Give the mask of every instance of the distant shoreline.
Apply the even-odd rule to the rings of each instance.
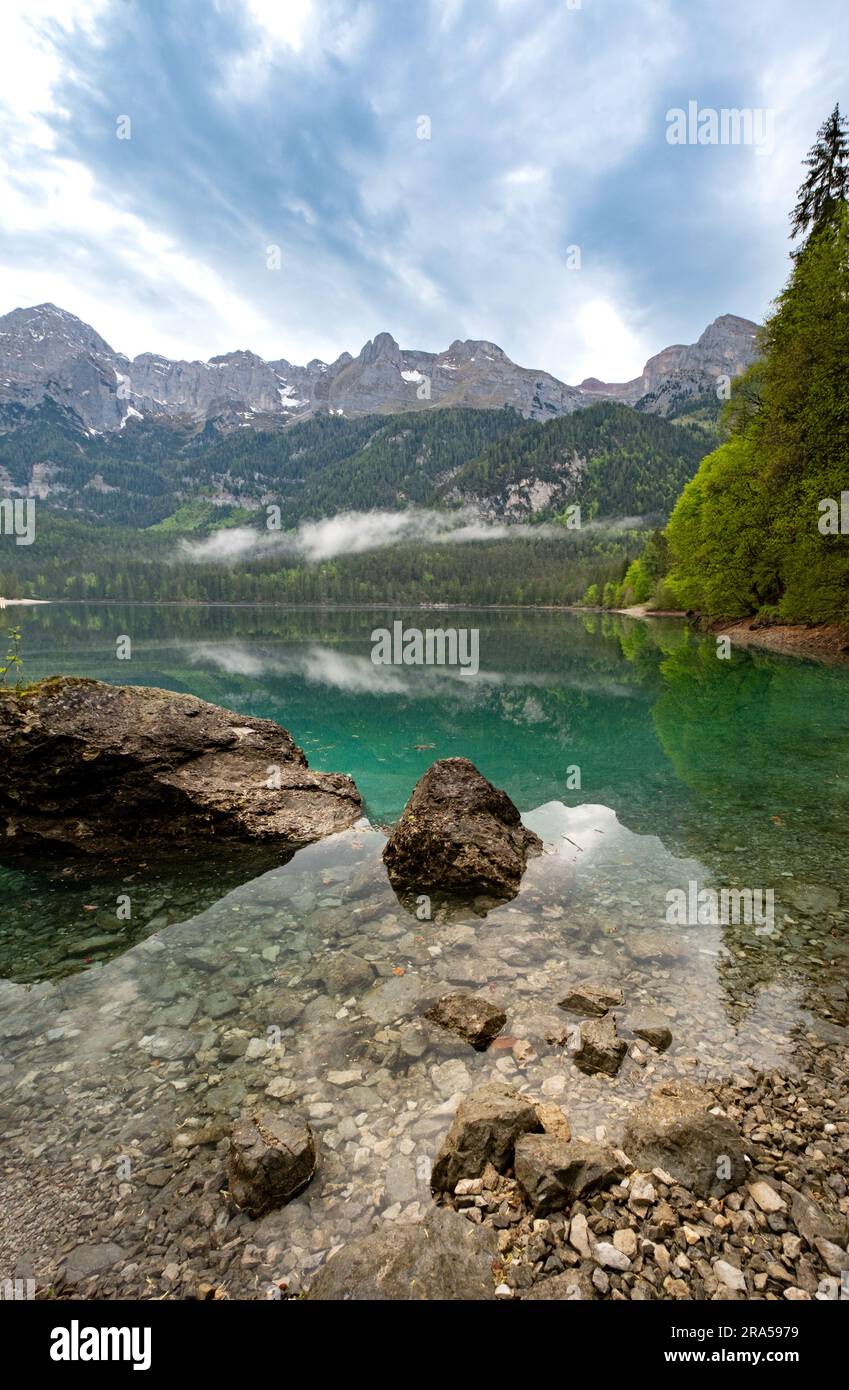
[[[58,600],[6,599],[6,605],[34,605],[132,607],[174,607],[198,609],[211,608],[256,608],[286,611],[385,611],[391,609],[401,609],[411,611],[473,611],[580,612],[611,611],[590,609],[581,605],[543,605],[459,603],[405,601],[389,598],[385,600],[363,603],[346,602],[342,603],[289,603],[273,600],[243,600],[239,601],[217,600],[156,599],[142,600],[89,598],[77,599],[62,598]]]
[[[639,620],[687,620],[684,610],[653,610],[644,605],[613,609],[584,605],[544,605],[405,602],[391,599],[366,603],[284,603],[277,601],[182,600],[70,599],[49,600],[25,598],[8,598],[0,601],[0,608],[18,606],[85,606],[214,609],[262,609],[290,612],[381,612],[389,610],[416,612],[496,612],[608,614]],[[693,629],[705,635],[725,635],[741,648],[757,647],[780,654],[825,661],[849,662],[849,631],[836,624],[809,625],[803,624],[760,625],[749,619],[716,619]]]

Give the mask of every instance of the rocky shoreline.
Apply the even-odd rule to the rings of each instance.
[[[732,644],[744,648],[760,648],[781,654],[829,662],[849,661],[849,629],[838,624],[784,624],[746,619],[729,620],[725,619],[705,620],[696,618],[694,622],[699,631],[716,636],[723,635],[731,639]],[[642,620],[676,618],[688,621],[689,615],[681,610],[653,609],[644,604],[622,609],[594,609],[588,611],[611,612],[619,615]]]
[[[31,1282],[35,1298],[587,1300],[724,1299],[827,1301],[849,1296],[847,1155],[849,1151],[849,995],[845,981],[847,913],[836,893],[798,885],[794,894],[807,926],[799,941],[657,926],[656,894],[687,861],[672,861],[652,839],[591,822],[581,827],[596,856],[583,893],[560,841],[578,853],[567,808],[537,820],[543,839],[522,825],[515,807],[464,759],[448,759],[424,774],[391,841],[364,827],[342,832],[225,896],[208,911],[142,941],[103,969],[28,987],[0,981],[0,1116],[5,1142],[0,1177],[0,1273]],[[417,889],[447,881],[459,863],[476,896],[461,908],[433,906]],[[793,990],[766,995],[767,1012],[757,1012],[778,953]]]
[[[809,625],[769,624],[738,621],[709,627],[711,632],[728,636],[734,644],[743,647],[756,647],[786,655],[792,655],[816,660],[844,662],[849,660],[849,631],[844,627],[833,624]]]
[[[18,1100],[0,1100],[7,1149],[0,1174],[0,1268],[32,1282],[36,1298],[583,1300],[832,1300],[849,1298],[849,1185],[849,992],[844,984],[830,990],[828,1014],[796,1039],[792,1066],[706,1077],[696,1058],[676,1054],[673,1030],[614,981],[594,977],[546,992],[564,1023],[548,1027],[549,1081],[525,1069],[539,1046],[504,1033],[509,1012],[490,991],[442,994],[432,1002],[402,974],[379,977],[364,959],[337,953],[315,967],[323,985],[346,1004],[367,1051],[351,1046],[347,1068],[323,1073],[332,1100],[316,1102],[277,1068],[265,1040],[249,1037],[229,1004],[219,1045],[194,1061],[198,1081],[215,1063],[240,1117],[203,1116],[196,1101],[179,1103],[180,1088],[193,1085],[185,1060],[192,1004],[170,1006],[169,1022],[141,1041],[152,1060],[142,1076],[103,1090],[102,1065],[90,1104],[59,1145],[55,1118],[29,1093],[39,1059],[61,1042],[62,1025],[34,1036],[34,1049],[22,1050],[14,1027],[4,1029],[5,1053],[29,1071],[2,1064]],[[390,1077],[402,1054],[411,1069],[422,1046],[429,1057],[430,1098],[400,1099],[377,1124],[371,1087]],[[330,1210],[316,1246],[287,1218],[314,1182]],[[365,1227],[341,1219],[346,1209],[359,1210],[374,1181],[360,1160],[369,1142],[384,1173],[379,1206]],[[572,1099],[589,1086],[611,1119],[588,1130],[571,1118]],[[176,1128],[163,1127],[146,1099],[176,1087]],[[636,1078],[627,1107],[605,1103],[620,1066]],[[488,1080],[471,1087],[463,1058],[489,1063]],[[222,1062],[229,1055],[250,1084],[235,1089]],[[418,1146],[422,1134],[438,1146],[432,1163]],[[116,980],[117,1007],[132,994]],[[114,1034],[107,1042],[119,1058],[122,1044]],[[418,1183],[404,1176],[414,1160]]]
[[[516,1091],[502,1099],[514,1122],[518,1111],[563,1150],[577,1154],[563,1202],[540,1202],[528,1173],[535,1156],[529,1143],[516,1171],[502,1153],[501,1172],[489,1158],[478,1178],[456,1178],[434,1208],[419,1202],[385,1214],[371,1235],[339,1246],[316,1264],[304,1250],[295,1281],[289,1269],[298,1252],[287,1249],[273,1213],[258,1221],[237,1207],[227,1183],[231,1137],[223,1125],[188,1136],[186,1148],[164,1148],[117,1193],[112,1167],[79,1160],[57,1166],[45,1155],[26,1166],[6,1160],[3,1166],[0,1256],[13,1263],[12,1277],[36,1279],[36,1297],[106,1300],[123,1298],[244,1299],[451,1298],[653,1300],[727,1299],[829,1301],[846,1297],[847,1152],[847,1049],[821,1043],[803,1047],[800,1071],[743,1074],[712,1085],[708,1099],[737,1135],[746,1162],[745,1178],[718,1196],[702,1196],[659,1165],[636,1167],[607,1133],[572,1137],[568,1117],[559,1107]],[[427,1228],[428,1261],[422,1262],[421,1225]],[[411,1272],[418,1281],[416,1293],[408,1291]],[[465,1112],[481,1103],[472,1093]]]
[[[445,1201],[474,1222],[494,1229],[499,1257],[497,1298],[687,1300],[724,1299],[824,1301],[849,1299],[846,1162],[849,1140],[846,1106],[847,1063],[825,1047],[810,1055],[811,1070],[793,1077],[775,1072],[729,1078],[706,1095],[712,1117],[726,1120],[735,1145],[745,1157],[745,1176],[718,1196],[708,1196],[659,1165],[633,1164],[625,1151],[608,1147],[604,1139],[561,1141],[561,1170],[570,1149],[577,1149],[582,1164],[554,1211],[535,1194],[544,1189],[546,1162],[517,1148],[516,1172],[501,1176],[490,1165],[478,1181],[460,1181]],[[693,1129],[690,1144],[699,1149],[708,1136]],[[682,1159],[682,1147],[671,1145],[672,1168]],[[634,1124],[645,1123],[638,1110]]]

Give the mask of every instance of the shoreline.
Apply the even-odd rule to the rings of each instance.
[[[733,644],[745,648],[756,647],[780,654],[825,661],[849,662],[849,633],[837,624],[809,626],[802,624],[785,624],[770,626],[759,626],[744,619],[707,626],[706,631],[730,637]]]
[[[395,602],[391,599],[370,603],[333,603],[295,604],[255,601],[157,599],[145,600],[0,598],[0,609],[13,607],[62,606],[265,609],[287,612],[384,612],[389,610],[415,612],[448,612],[596,613],[612,614],[640,621],[676,619],[688,623],[687,615],[683,610],[651,609],[645,604],[612,609],[574,604],[526,605],[522,604],[424,603]],[[849,629],[836,624],[759,624],[756,620],[719,618],[700,625],[697,618],[693,623],[694,629],[704,635],[728,636],[733,644],[745,649],[758,648],[779,654],[822,661],[849,662]]]
[[[707,621],[702,626],[697,618],[693,623],[694,630],[704,635],[728,636],[734,645],[745,649],[758,648],[779,654],[822,661],[849,662],[849,630],[838,624],[764,624],[750,618],[729,620],[721,618]],[[680,610],[651,610],[645,605],[636,605],[626,609],[592,610],[610,612],[640,620],[677,618],[688,622],[687,614]]]

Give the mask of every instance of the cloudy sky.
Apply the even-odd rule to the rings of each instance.
[[[672,342],[692,341],[718,313],[761,318],[787,273],[787,215],[814,132],[837,99],[849,111],[849,11],[844,0],[713,0],[398,0],[2,0],[0,21],[0,310],[51,300],[92,323],[118,350],[203,358],[240,347],[296,362],[336,356],[387,329],[405,346],[439,351],[457,337],[493,339],[518,361],[575,382],[590,373],[613,381],[638,374],[647,355]],[[772,146],[671,146],[666,112],[692,101],[701,108],[751,108],[775,113]]]

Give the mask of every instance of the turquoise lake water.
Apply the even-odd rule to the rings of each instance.
[[[364,797],[368,822],[299,852],[285,865],[206,850],[177,867],[137,860],[36,861],[0,867],[0,1115],[22,1160],[108,1165],[115,1153],[131,1157],[134,1172],[217,1134],[248,1105],[294,1106],[322,1137],[321,1177],[275,1218],[295,1282],[376,1219],[416,1218],[429,1208],[429,1164],[460,1095],[483,1080],[503,1078],[566,1105],[576,1134],[616,1133],[627,1110],[661,1076],[735,1073],[793,1062],[800,1036],[843,1036],[849,963],[849,899],[846,888],[849,690],[846,670],[753,652],[718,660],[715,643],[674,622],[556,613],[382,613],[59,605],[11,612],[22,627],[25,679],[61,673],[167,687],[285,725],[317,769],[350,772]],[[381,860],[386,832],[432,760],[464,754],[510,795],[545,843],[514,900],[481,916],[469,911],[421,922],[394,896]],[[589,975],[617,981],[630,1008],[650,1005],[667,1019],[674,1041],[663,1055],[633,1045],[617,1078],[583,1076],[557,1041],[565,1019],[557,1004],[570,983]],[[416,627],[459,625],[479,628],[480,672],[373,665],[371,633],[397,617]],[[774,929],[762,934],[750,923],[669,923],[668,894],[693,884],[774,892]],[[482,1055],[424,1023],[423,1002],[446,990],[483,990],[509,1015],[503,1040]],[[116,919],[118,895],[132,899],[132,920]],[[131,638],[131,660],[116,660],[116,641]]]
[[[523,814],[551,802],[608,807],[630,832],[658,837],[670,854],[695,856],[718,882],[783,889],[791,878],[840,890],[845,878],[849,776],[849,678],[846,670],[749,651],[718,659],[715,641],[690,633],[680,622],[544,612],[299,611],[253,608],[55,606],[6,612],[7,623],[21,622],[25,680],[60,673],[186,691],[247,714],[275,719],[289,729],[316,769],[344,771],[355,777],[374,827],[391,826],[423,771],[437,758],[464,754],[512,797]],[[91,891],[85,875],[38,865],[2,870],[6,910],[0,936],[0,972],[20,978],[82,966],[78,945],[100,938],[100,954],[111,954],[85,900],[109,897],[109,865],[93,865]],[[181,871],[179,881],[152,865],[138,876],[140,907],[134,925],[114,935],[115,950],[152,923],[154,928],[214,901],[221,887],[249,875],[245,858],[232,868],[199,863]],[[479,672],[463,676],[457,668],[374,665],[372,632],[397,620],[420,629],[455,626],[479,631]],[[105,925],[115,933],[114,912]]]

